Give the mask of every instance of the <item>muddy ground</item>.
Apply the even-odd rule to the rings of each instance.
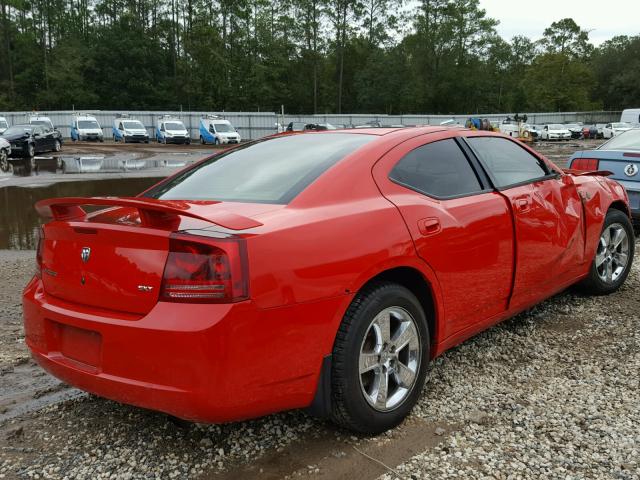
[[[589,298],[570,289],[526,313],[484,332],[434,361],[422,397],[410,417],[401,426],[377,438],[357,437],[297,410],[252,421],[221,425],[187,424],[160,414],[97,398],[67,387],[43,372],[31,361],[24,343],[20,314],[20,292],[34,270],[34,251],[1,251],[0,256],[0,443],[0,478],[259,478],[270,479],[306,477],[322,479],[427,478],[640,478],[638,375],[640,371],[640,271],[637,261],[624,288],[609,297]],[[580,142],[538,146],[560,166]]]

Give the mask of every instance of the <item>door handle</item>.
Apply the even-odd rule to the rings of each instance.
[[[522,213],[528,212],[530,209],[530,204],[528,199],[526,198],[517,198],[516,201],[517,211],[521,212]]]
[[[441,231],[441,225],[439,219],[434,217],[431,217],[418,220],[418,228],[421,234],[425,236],[432,235],[437,233]]]

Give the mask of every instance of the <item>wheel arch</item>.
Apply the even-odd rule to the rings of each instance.
[[[609,206],[608,210],[614,209],[622,212],[626,215],[630,217],[631,217],[631,213],[629,209],[627,204],[621,200],[614,200]]]
[[[399,266],[384,270],[371,278],[363,284],[356,294],[358,293],[373,283],[380,281],[389,281],[400,285],[411,291],[416,297],[420,303],[425,314],[429,331],[431,346],[435,344],[438,332],[437,319],[438,318],[433,289],[431,284],[419,270],[413,267],[405,266]]]
[[[427,322],[430,338],[430,351],[432,358],[436,352],[436,347],[438,340],[438,334],[441,330],[438,325],[443,316],[439,311],[442,304],[435,275],[426,264],[420,266],[403,264],[380,269],[374,274],[370,274],[359,282],[359,287],[353,290],[353,299],[364,289],[373,283],[380,281],[389,281],[403,286],[414,294],[422,306]],[[331,382],[332,352],[323,358],[317,382],[316,392],[312,401],[306,411],[312,415],[322,418],[329,418],[331,409]],[[338,332],[336,327],[334,339]],[[351,302],[346,305],[347,310]],[[346,308],[340,318],[345,314]]]

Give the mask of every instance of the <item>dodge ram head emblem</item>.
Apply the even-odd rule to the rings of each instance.
[[[635,176],[638,172],[639,168],[636,164],[628,164],[624,169],[624,173],[629,177]]]
[[[81,253],[81,258],[83,263],[87,263],[89,259],[91,254],[91,250],[90,247],[83,247]]]

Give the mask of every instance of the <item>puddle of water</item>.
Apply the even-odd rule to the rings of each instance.
[[[34,203],[42,199],[54,197],[83,196],[133,196],[143,191],[160,180],[162,178],[120,178],[116,179],[92,180],[65,182],[34,188],[12,186],[0,188],[0,249],[26,250],[35,248],[37,241],[37,230],[40,224],[40,219],[33,207]]]

